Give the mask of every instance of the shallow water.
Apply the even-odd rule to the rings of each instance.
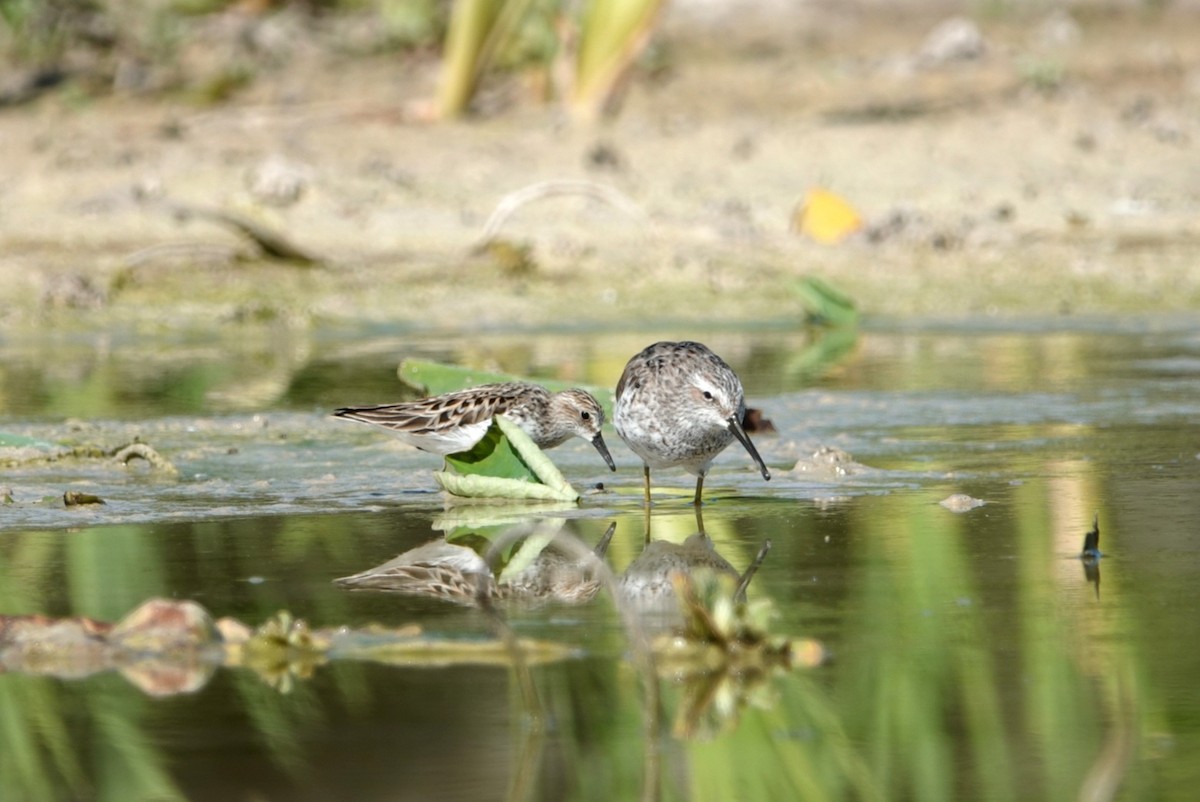
[[[114,621],[151,596],[186,598],[255,624],[283,607],[318,626],[420,623],[427,632],[474,640],[492,634],[489,617],[469,606],[396,594],[342,591],[330,581],[379,564],[434,537],[495,529],[479,511],[444,510],[431,476],[438,461],[326,413],[335,406],[397,398],[396,362],[412,355],[612,387],[627,357],[658,337],[702,337],[740,371],[750,398],[779,430],[754,437],[774,476],[765,484],[736,444],[723,455],[706,485],[703,525],[722,557],[743,570],[767,538],[774,544],[750,591],[777,604],[776,631],[821,639],[834,659],[751,687],[660,682],[661,706],[650,705],[613,604],[505,606],[506,620],[519,634],[578,646],[576,658],[531,669],[540,710],[522,695],[516,670],[465,665],[436,668],[334,662],[282,693],[246,670],[221,670],[195,692],[152,699],[112,672],[72,681],[11,673],[0,675],[0,770],[6,798],[569,799],[1188,799],[1200,778],[1200,650],[1193,599],[1200,554],[1193,518],[1200,468],[1200,327],[1179,319],[1158,323],[1071,322],[1010,328],[880,325],[851,338],[818,337],[780,325],[712,332],[501,332],[469,337],[400,331],[229,334],[149,341],[133,334],[0,343],[0,433],[110,448],[140,437],[177,465],[178,479],[93,458],[9,468],[2,479],[16,503],[0,509],[0,614],[84,615]],[[606,434],[620,470],[612,475],[582,441],[551,452],[585,497],[578,508],[542,512],[590,545],[617,523],[607,562],[621,573],[641,551],[640,469],[614,433]],[[655,474],[654,537],[680,542],[697,529],[686,475],[664,470]],[[843,471],[789,470],[824,445],[853,457]],[[1095,515],[1101,528],[1099,580],[1089,579],[1077,554]],[[66,509],[55,500],[71,488],[104,497],[103,505]],[[955,492],[988,502],[962,514],[937,504]]]

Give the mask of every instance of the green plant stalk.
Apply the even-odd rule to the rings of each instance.
[[[458,0],[454,4],[443,50],[444,61],[437,103],[439,117],[445,119],[457,117],[464,111],[472,96],[480,73],[484,65],[482,58],[484,48],[503,5],[503,0]]]
[[[460,116],[466,109],[484,72],[494,61],[496,56],[513,38],[532,4],[532,0],[456,0],[453,11],[444,49],[444,62],[439,98],[439,116],[444,119]]]
[[[598,119],[612,99],[619,83],[633,62],[648,44],[666,0],[592,0],[583,20],[571,99],[571,112],[577,121],[590,122]]]

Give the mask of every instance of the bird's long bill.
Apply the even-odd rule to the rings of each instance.
[[[612,471],[616,471],[616,466],[603,439],[601,434],[598,432],[591,442],[604,459]]]
[[[728,419],[728,426],[734,435],[745,448],[759,468],[764,480],[770,480],[770,474],[769,470],[753,444],[746,433],[737,417],[733,416]]]

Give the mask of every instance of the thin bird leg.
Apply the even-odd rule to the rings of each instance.
[[[647,507],[651,504],[650,486],[650,469],[649,465],[644,465],[644,502]]]
[[[696,489],[694,499],[694,505],[699,507],[701,503],[702,490],[704,479],[703,474],[697,476]]]

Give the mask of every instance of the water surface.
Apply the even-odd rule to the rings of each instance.
[[[1200,329],[1186,319],[1150,325],[1092,321],[999,328],[932,325],[878,326],[851,337],[819,336],[781,326],[711,332],[497,332],[484,337],[396,331],[180,335],[166,344],[131,334],[0,343],[0,431],[45,441],[113,447],[140,437],[173,461],[178,479],[89,459],[11,466],[2,477],[15,502],[0,511],[0,614],[84,615],[114,621],[151,596],[195,599],[211,611],[255,623],[284,608],[318,626],[419,623],[430,633],[468,639],[492,636],[489,617],[469,606],[393,594],[342,591],[331,583],[441,535],[488,528],[444,507],[430,475],[438,461],[326,413],[339,405],[395,400],[397,360],[414,356],[612,387],[628,356],[656,338],[701,337],[740,371],[750,399],[779,431],[754,437],[774,476],[765,484],[737,444],[722,456],[707,483],[702,525],[720,554],[740,571],[768,538],[774,545],[750,589],[778,606],[777,631],[823,640],[833,660],[753,686],[660,682],[661,706],[650,706],[613,603],[507,607],[506,619],[519,634],[577,646],[576,658],[531,670],[539,704],[533,706],[510,669],[461,665],[435,669],[334,662],[282,693],[249,671],[221,670],[195,692],[151,699],[113,672],[70,681],[11,673],[0,676],[0,775],[11,798],[564,799],[1188,799],[1200,778],[1200,649],[1192,600],[1200,555],[1193,516],[1200,477]],[[606,436],[621,470],[611,475],[585,442],[551,452],[570,480],[587,493],[578,509],[544,513],[589,545],[617,523],[608,561],[619,574],[639,555],[645,527],[637,461],[613,432]],[[697,530],[686,475],[663,470],[650,520],[652,536],[680,542]],[[853,460],[846,471],[790,470],[822,447],[840,448]],[[1095,516],[1105,555],[1091,577],[1077,555]],[[72,488],[100,495],[105,506],[66,509],[53,501]],[[937,503],[955,492],[987,501],[969,512],[953,513]]]

